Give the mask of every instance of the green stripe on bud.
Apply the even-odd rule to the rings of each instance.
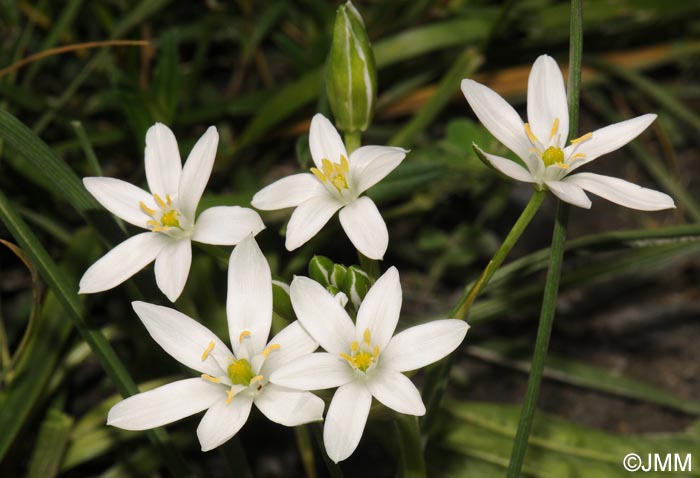
[[[315,255],[310,261],[308,269],[310,278],[324,286],[327,287],[332,284],[331,279],[331,274],[333,270],[334,264],[330,259],[324,256]]]
[[[358,309],[362,301],[370,288],[370,279],[367,273],[354,265],[348,268],[340,288],[344,292],[345,292],[355,308]]]
[[[350,1],[337,9],[334,27],[332,46],[328,58],[326,76],[326,90],[337,127],[344,132],[357,132],[366,130],[372,119],[376,102],[377,90],[376,69],[374,55],[361,16]]]

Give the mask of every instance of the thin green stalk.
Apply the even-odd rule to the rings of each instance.
[[[569,205],[559,200],[553,235],[549,263],[549,268],[546,279],[543,301],[535,346],[526,393],[522,408],[506,478],[519,478],[524,460],[537,402],[554,319],[566,238],[569,213]],[[568,95],[569,119],[569,137],[576,137],[578,126],[582,47],[582,0],[572,0],[570,18],[570,41]]]
[[[467,293],[463,295],[459,302],[450,315],[450,317],[464,320],[468,313],[469,309],[479,294],[488,283],[496,271],[501,265],[535,215],[542,203],[546,195],[546,190],[538,191],[536,190],[525,208],[497,251],[487,265],[478,279]]]
[[[94,176],[103,176],[103,172],[90,141],[84,128],[81,121],[76,120],[71,122],[71,125],[83,150],[84,153],[90,167],[90,174]]]
[[[345,146],[348,154],[349,155],[361,146],[361,131],[356,131],[354,132],[345,132],[344,137]]]
[[[402,415],[397,417],[394,423],[397,431],[401,462],[401,476],[404,478],[424,478],[427,476],[420,433],[420,430],[417,417],[409,415]]]
[[[546,280],[543,302],[534,353],[531,366],[527,389],[523,405],[506,478],[518,478],[522,467],[536,407],[554,318],[561,272],[569,211],[569,207],[565,202],[559,201],[551,248],[548,274]]]

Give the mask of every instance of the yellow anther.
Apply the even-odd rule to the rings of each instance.
[[[324,158],[323,160],[322,158],[322,169],[326,177],[330,177],[333,173],[334,171],[334,167],[332,162],[328,159]]]
[[[322,171],[317,168],[313,167],[315,168],[311,168],[311,171],[320,181],[325,182],[326,180],[326,178]]]
[[[369,328],[366,328],[363,334],[363,340],[365,344],[370,345],[371,343],[371,336]]]
[[[559,119],[557,118],[555,118],[552,129],[551,130],[549,138],[551,140],[557,132],[559,127]]]
[[[166,209],[167,207],[167,205],[158,194],[154,194],[153,196],[156,202],[161,209]]]
[[[207,374],[202,374],[201,377],[203,379],[213,383],[220,383],[220,379],[216,377],[211,376]]]
[[[267,358],[272,351],[278,350],[282,347],[278,344],[271,344],[266,347],[262,353],[265,358]]]
[[[232,390],[228,390],[226,391],[227,395],[227,398],[225,402],[226,405],[228,405],[232,400],[235,394],[234,393]]]
[[[355,353],[356,352],[359,350],[359,344],[357,341],[353,341],[350,345],[351,352]]]
[[[138,203],[142,211],[150,216],[151,216],[155,215],[156,211],[155,210],[150,208],[142,201]]]
[[[574,139],[569,142],[572,144],[577,144],[590,138],[593,136],[592,132],[589,132],[578,138]]]
[[[168,194],[166,194],[166,201],[168,206],[172,206],[172,200],[170,195]]]
[[[161,226],[156,226],[150,231],[157,232],[161,232],[166,230],[166,228]]]
[[[531,130],[529,123],[525,123],[524,126],[525,131],[527,135],[532,143],[539,143],[539,141],[537,138]]]
[[[380,346],[376,345],[373,350],[373,357],[378,357],[379,353],[379,347]]]
[[[155,228],[159,228],[161,227],[160,223],[154,220],[148,220],[146,224]]]
[[[554,165],[562,169],[567,170],[569,169],[569,165],[565,163],[557,163]]]
[[[354,365],[354,361],[352,357],[350,355],[343,353],[339,353],[340,357],[343,358],[348,361],[351,365]]]
[[[206,360],[212,350],[214,349],[215,345],[214,341],[210,341],[210,342],[207,347],[202,354],[201,359],[202,361]]]
[[[583,159],[587,156],[585,154],[581,153],[577,153],[571,157],[569,161],[573,161],[577,159]]]
[[[341,155],[341,160],[340,165],[343,173],[344,172],[349,172],[349,163],[347,158],[343,155]]]
[[[239,342],[242,343],[244,339],[244,338],[249,337],[251,336],[251,332],[249,330],[245,330],[241,332],[239,336]]]
[[[264,379],[264,376],[262,375],[256,375],[250,379],[250,384],[253,384],[258,382]]]

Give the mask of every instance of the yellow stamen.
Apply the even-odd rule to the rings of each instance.
[[[334,169],[333,164],[329,159],[324,158],[322,161],[322,169],[326,177],[330,177],[332,174]]]
[[[357,341],[353,341],[350,345],[351,352],[354,353],[358,351],[359,349],[359,344]]]
[[[342,170],[342,172],[349,172],[349,163],[347,158],[343,155],[341,155],[341,161],[340,165]]]
[[[161,209],[166,209],[167,207],[167,205],[166,204],[158,194],[154,194],[153,196],[156,201],[156,202]]]
[[[592,137],[592,132],[589,132],[578,138],[574,139],[569,142],[572,144],[576,144],[586,140]]]
[[[525,131],[527,135],[532,143],[538,143],[539,141],[532,131],[529,125],[529,123],[525,123],[524,126]]]
[[[203,374],[202,373],[201,378],[213,383],[220,383],[220,379],[216,377],[211,376],[207,374]]]
[[[153,220],[148,220],[146,224],[155,228],[160,228],[161,226],[157,221]]]
[[[172,200],[170,195],[168,194],[166,194],[166,201],[168,206],[172,206]]]
[[[369,328],[366,328],[363,334],[363,340],[365,344],[370,345],[371,343],[371,336]]]
[[[559,119],[557,118],[555,118],[552,129],[551,130],[549,138],[551,140],[557,132],[558,131],[559,123]]]
[[[143,212],[149,215],[149,216],[153,216],[156,212],[156,211],[150,208],[142,201],[138,203]]]
[[[212,350],[214,349],[215,345],[214,341],[210,341],[210,342],[207,347],[204,351],[201,357],[202,362],[203,361],[206,360]]]
[[[317,168],[313,167],[315,168],[311,168],[311,171],[320,181],[325,182],[326,180],[326,178],[322,171]]]
[[[252,384],[260,381],[264,379],[263,375],[256,375],[250,379],[250,384]]]
[[[565,163],[557,163],[554,165],[560,168],[566,170],[569,169],[569,165]]]
[[[232,390],[228,390],[226,391],[227,395],[227,398],[225,402],[226,406],[227,405],[230,403],[234,396],[235,395],[233,391]]]
[[[267,358],[272,351],[278,350],[281,348],[279,344],[271,344],[267,347],[266,347],[262,353],[265,358]]]
[[[353,357],[353,362],[356,368],[357,368],[364,372],[374,361],[374,357],[366,352],[360,352]]]
[[[583,159],[587,156],[585,154],[581,153],[577,153],[571,157],[570,160],[571,161],[578,159]]]
[[[375,358],[378,357],[379,353],[379,347],[380,346],[376,345],[373,350],[373,355]]]
[[[339,353],[340,357],[345,359],[346,360],[352,365],[354,365],[354,363],[353,359],[350,355],[343,353]]]
[[[251,336],[251,332],[249,330],[245,330],[241,332],[239,336],[239,342],[242,343],[244,339],[244,338],[249,337]]]

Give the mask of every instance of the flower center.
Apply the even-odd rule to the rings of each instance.
[[[340,162],[334,163],[325,158],[322,161],[322,169],[311,168],[311,172],[322,182],[333,186],[340,192],[348,188],[346,176],[349,171],[349,164],[347,158],[343,155],[341,155]]]
[[[551,146],[546,149],[542,155],[542,161],[544,162],[545,166],[558,165],[561,167],[568,166],[564,164],[564,153],[562,149],[554,146]]]
[[[364,373],[378,361],[379,353],[379,347],[377,346],[371,347],[371,337],[369,328],[364,330],[362,345],[357,340],[350,343],[350,354],[341,353],[340,356],[347,361],[354,369]]]
[[[148,207],[144,202],[140,202],[139,205],[142,211],[152,218],[147,223],[149,230],[156,232],[166,232],[171,228],[176,228],[183,230],[179,220],[181,213],[173,206],[172,199],[167,193],[165,202],[158,194],[154,194],[153,197],[160,210],[155,210]]]
[[[249,362],[245,359],[239,359],[232,362],[228,367],[227,372],[232,384],[237,385],[242,385],[246,386],[250,385],[251,381],[255,376],[252,370]]]

